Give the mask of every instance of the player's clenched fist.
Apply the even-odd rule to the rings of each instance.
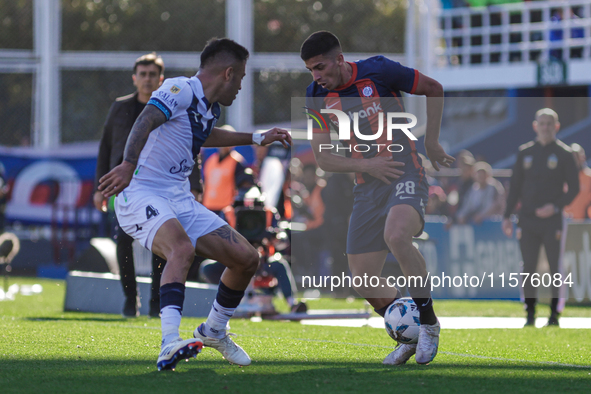
[[[264,133],[264,138],[262,141],[261,145],[268,145],[276,141],[281,142],[284,147],[287,148],[292,145],[292,140],[291,136],[288,131],[283,129],[278,128],[274,128]]]
[[[99,183],[98,190],[102,192],[103,196],[107,198],[118,194],[128,186],[131,181],[135,167],[134,165],[124,160],[121,164],[115,167],[107,174],[100,178]]]

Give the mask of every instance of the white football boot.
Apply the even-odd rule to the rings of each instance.
[[[419,335],[415,360],[420,364],[426,364],[432,361],[435,357],[437,353],[439,340],[440,328],[440,324],[438,320],[435,324],[431,325],[423,324],[420,326]]]
[[[394,351],[389,354],[383,361],[383,364],[388,365],[402,365],[406,363],[410,358],[410,357],[416,353],[417,344],[403,344],[399,343],[396,347]]]
[[[193,334],[195,338],[201,339],[205,347],[210,347],[219,351],[228,362],[243,366],[247,366],[251,364],[251,360],[247,353],[238,345],[231,340],[230,335],[236,335],[228,333],[222,338],[214,338],[204,335],[200,329],[204,325],[202,324],[197,328],[196,328]]]

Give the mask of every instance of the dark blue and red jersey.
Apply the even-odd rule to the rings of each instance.
[[[391,140],[387,136],[387,120],[385,114],[395,112],[405,112],[401,91],[413,94],[417,88],[418,80],[418,70],[406,67],[383,56],[376,56],[367,59],[349,63],[352,68],[352,77],[346,84],[333,90],[326,89],[314,82],[309,85],[306,92],[306,106],[320,114],[320,109],[334,109],[342,111],[350,116],[351,122],[350,139],[339,140],[346,149],[347,157],[358,158],[372,158],[378,156],[392,156],[394,160],[407,162],[409,167],[418,172],[420,178],[424,177],[424,171],[417,153],[414,141],[408,138],[403,131],[397,129],[393,131]],[[354,125],[353,118],[355,112],[359,113],[358,118],[359,133],[365,135],[375,135],[379,128],[379,117],[383,116],[383,130],[381,136],[376,140],[364,140],[357,137],[353,129]],[[357,184],[365,183],[376,179],[365,173],[357,173]],[[323,118],[331,123],[338,129],[338,122],[336,116],[323,113]],[[384,147],[395,144],[403,147],[391,152]],[[330,133],[325,128],[321,129],[315,125],[314,133]],[[392,123],[407,123],[405,118],[397,118]]]

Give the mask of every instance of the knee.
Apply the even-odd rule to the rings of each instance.
[[[245,251],[241,254],[242,258],[241,259],[241,267],[245,274],[250,275],[250,276],[254,275],[258,267],[259,263],[259,256],[258,252],[255,248],[251,247]]]
[[[395,254],[398,252],[403,252],[407,248],[412,245],[412,238],[403,232],[398,230],[394,230],[384,235],[384,239],[390,250]]]
[[[195,251],[193,245],[189,242],[183,242],[177,245],[176,245],[171,249],[170,254],[167,258],[168,261],[174,261],[178,263],[185,264],[192,264],[195,255]]]
[[[352,277],[363,277],[364,274],[367,274],[366,270],[362,267],[357,267],[350,264],[349,263],[349,267]]]

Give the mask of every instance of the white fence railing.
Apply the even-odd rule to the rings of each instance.
[[[527,2],[476,8],[459,8],[442,10],[438,17],[437,41],[435,53],[435,67],[441,67],[517,63],[546,62],[553,60],[568,61],[572,59],[589,59],[591,55],[591,0],[557,1]]]

